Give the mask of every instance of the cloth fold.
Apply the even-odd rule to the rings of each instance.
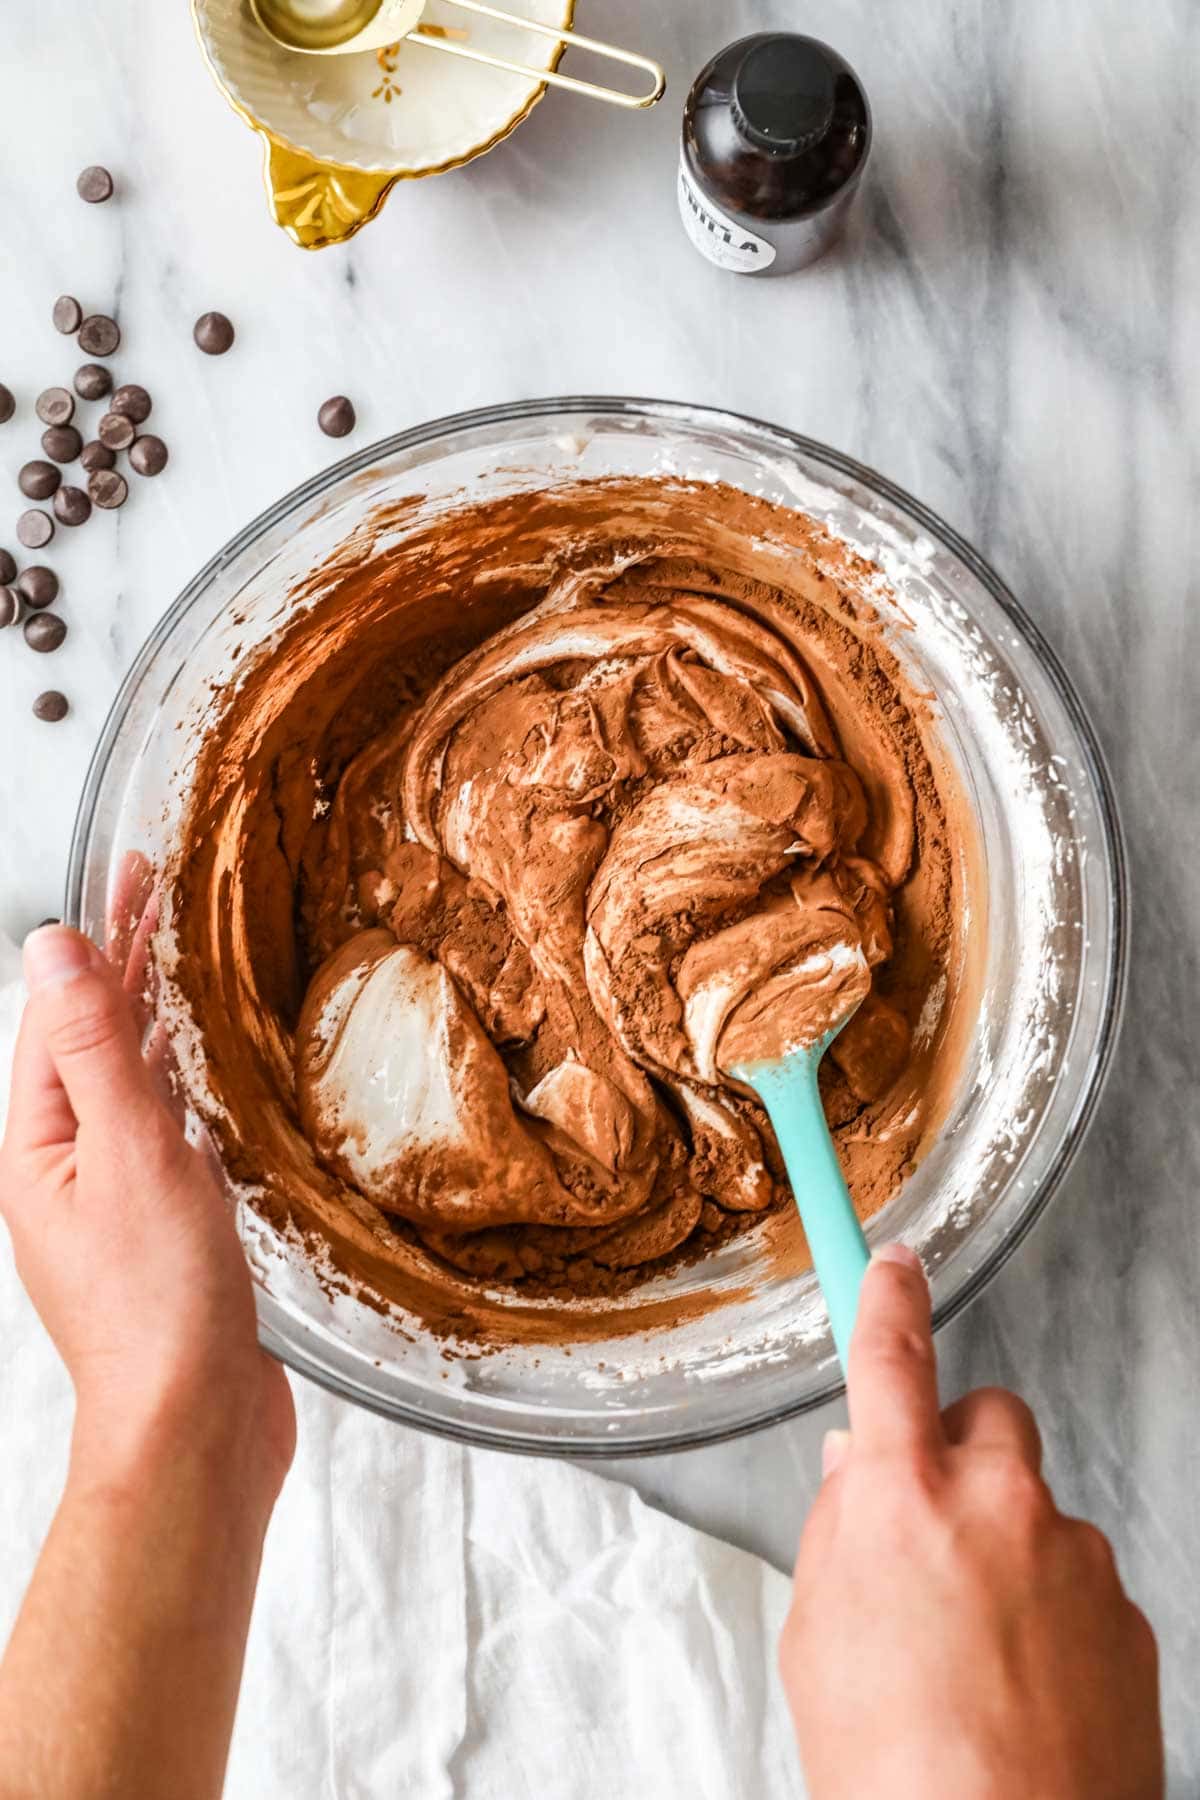
[[[631,1488],[568,1465],[469,1449],[390,1424],[296,1380],[300,1444],[267,1538],[226,1785],[228,1800],[670,1800],[789,1800],[804,1793],[774,1659],[789,1583],[767,1564],[649,1508]],[[0,1460],[0,1633],[7,1637],[61,1489],[73,1406],[69,1383],[21,1288],[7,1247],[0,1259],[5,1354],[0,1364],[4,1453]],[[0,936],[0,1123],[22,1000],[15,947]]]

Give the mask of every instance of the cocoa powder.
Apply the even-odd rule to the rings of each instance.
[[[764,1218],[736,1198],[746,1156],[689,1122],[654,1060],[681,1032],[677,981],[694,942],[790,902],[788,865],[739,894],[702,896],[632,932],[615,979],[647,1050],[632,1058],[649,1100],[602,1038],[585,987],[548,979],[507,895],[449,854],[444,811],[457,766],[535,769],[556,753],[544,723],[588,717],[572,806],[583,894],[620,833],[635,833],[655,791],[752,757],[843,759],[860,782],[866,820],[852,847],[866,874],[842,873],[839,903],[855,920],[885,906],[891,947],[873,969],[872,998],[822,1068],[822,1094],[856,1203],[865,1217],[887,1201],[929,1143],[953,1090],[966,984],[963,912],[972,820],[941,750],[931,706],[907,682],[867,589],[873,571],[809,520],[723,487],[665,480],[579,483],[419,520],[419,502],[386,509],[292,600],[295,617],[219,700],[197,769],[185,838],[174,870],[168,970],[206,1045],[205,1084],[191,1097],[214,1131],[228,1167],[269,1217],[313,1234],[355,1281],[449,1333],[499,1341],[611,1331],[603,1306],[676,1258],[701,1256]],[[293,1072],[302,1002],[327,958],[361,932],[380,928],[443,966],[500,1054],[515,1091],[523,1097],[574,1054],[627,1085],[640,1136],[618,1175],[573,1150],[552,1121],[523,1119],[550,1153],[571,1219],[457,1231],[432,1228],[340,1178],[300,1129]],[[792,647],[818,742],[806,745],[743,685],[722,693],[702,656],[683,663],[705,717],[673,717],[648,665],[600,682],[590,656],[566,657],[472,705],[469,732],[451,727],[438,754],[439,785],[413,810],[401,790],[414,732],[492,646],[563,585],[634,620],[717,600],[739,619],[770,619]],[[804,1253],[784,1172],[766,1117],[746,1093],[723,1094],[732,1130],[752,1127],[763,1149],[762,1197],[789,1265]],[[544,805],[507,853],[535,888],[551,868]],[[513,1283],[534,1305],[493,1305],[481,1283]],[[657,1302],[622,1312],[623,1329],[643,1329]],[[633,729],[641,708],[655,739],[649,753]]]

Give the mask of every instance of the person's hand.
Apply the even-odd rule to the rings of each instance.
[[[928,1291],[917,1257],[896,1245],[876,1254],[865,1280],[847,1374],[851,1432],[829,1434],[825,1478],[802,1538],[779,1660],[813,1800],[977,1800],[1152,1800],[1164,1790],[1155,1641],[1150,1626],[1122,1589],[1110,1547],[1096,1527],[1062,1516],[1040,1474],[1041,1448],[1035,1418],[1019,1399],[1001,1390],[978,1390],[940,1413]]]
[[[0,1792],[61,1796],[135,1794],[149,1800],[215,1800],[221,1789],[264,1533],[295,1444],[294,1411],[284,1371],[258,1348],[249,1273],[217,1178],[185,1138],[143,1058],[141,1037],[155,1054],[146,957],[153,921],[150,872],[132,858],[108,935],[120,973],[81,935],[60,927],[42,928],[25,943],[29,999],[17,1045],[7,1131],[0,1154],[0,1208],[11,1232],[18,1271],[74,1382],[77,1404],[66,1487],[0,1666]]]
[[[77,1396],[76,1453],[94,1446],[106,1470],[143,1453],[148,1436],[177,1434],[192,1450],[208,1447],[257,1506],[271,1507],[294,1447],[294,1415],[284,1371],[258,1348],[250,1280],[230,1210],[203,1156],[188,1145],[144,1064],[131,1005],[119,977],[84,936],[61,926],[37,930],[25,943],[25,969],[30,992],[14,1063],[10,1110],[0,1161],[0,1207],[11,1234],[19,1273],[73,1380]]]

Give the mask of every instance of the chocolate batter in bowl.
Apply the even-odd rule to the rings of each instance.
[[[130,866],[146,874],[157,1017],[193,1127],[212,1136],[237,1201],[266,1343],[293,1366],[391,1415],[506,1447],[621,1453],[712,1440],[821,1402],[836,1386],[826,1327],[777,1151],[757,1102],[721,1074],[720,1042],[754,1014],[794,1037],[850,956],[870,993],[827,1064],[825,1104],[867,1230],[903,1235],[926,1255],[940,1318],[978,1289],[1046,1201],[1087,1121],[1116,1024],[1124,932],[1120,847],[1103,768],[1073,693],[997,579],[943,526],[867,472],[784,432],[696,409],[610,400],[520,406],[438,423],[356,456],[297,492],[232,543],[177,603],[130,675],[95,761],[73,850],[70,912],[98,937],[123,930]]]

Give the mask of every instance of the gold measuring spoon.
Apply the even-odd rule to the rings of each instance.
[[[657,102],[665,90],[665,72],[659,64],[646,57],[588,37],[568,27],[548,26],[530,18],[504,11],[481,0],[445,0],[456,7],[641,70],[653,76],[654,88],[643,93],[630,93],[500,57],[420,26],[426,0],[247,0],[252,16],[267,36],[286,49],[307,54],[332,55],[380,49],[401,39],[627,108],[645,108]]]

